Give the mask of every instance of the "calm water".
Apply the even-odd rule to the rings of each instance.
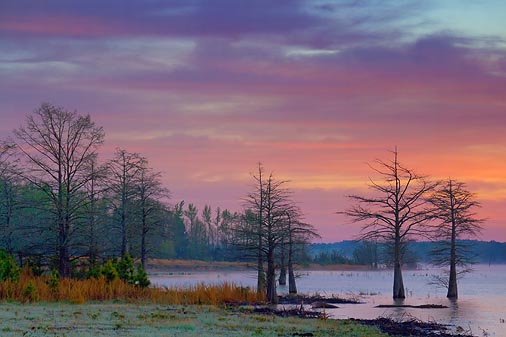
[[[424,304],[442,304],[449,307],[444,309],[388,308],[374,308],[379,304],[395,304],[390,295],[393,281],[392,271],[317,271],[301,272],[297,282],[299,293],[310,294],[316,293],[328,296],[337,295],[348,298],[358,298],[364,304],[343,304],[337,309],[327,309],[326,312],[337,318],[364,318],[369,319],[383,316],[398,319],[412,316],[425,321],[435,321],[439,323],[460,326],[478,336],[506,336],[506,323],[502,323],[506,316],[506,265],[476,265],[473,272],[459,281],[459,299],[455,302],[450,301],[445,297],[447,289],[428,284],[433,275],[440,272],[435,269],[427,268],[416,270],[406,270],[403,274],[407,297],[403,304],[417,305]],[[256,273],[244,271],[240,272],[193,272],[174,274],[158,274],[150,277],[154,284],[170,286],[175,285],[189,285],[202,282],[209,283],[217,283],[228,281],[252,287],[256,286]],[[279,293],[287,292],[287,288],[279,287]]]

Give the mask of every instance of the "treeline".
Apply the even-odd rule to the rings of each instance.
[[[147,257],[214,260],[234,259],[238,257],[230,243],[234,241],[231,229],[240,218],[240,214],[207,206],[200,210],[194,205],[181,202],[171,206],[169,190],[162,183],[162,175],[151,167],[147,159],[140,154],[117,148],[112,159],[103,162],[99,160],[98,149],[104,140],[105,132],[92,122],[89,116],[82,116],[48,104],[44,104],[28,117],[26,125],[14,131],[15,139],[0,142],[0,248],[17,257],[19,264],[29,263],[58,270],[61,275],[70,275],[75,267],[85,262],[92,266],[111,257],[130,255],[140,259],[141,264],[145,267]]]
[[[293,265],[300,261],[311,238],[317,235],[311,226],[303,222],[303,214],[291,198],[292,193],[286,186],[286,182],[264,174],[262,164],[258,165],[258,175],[253,175],[254,187],[244,198],[244,208],[240,213],[206,205],[200,210],[193,204],[183,202],[171,203],[169,189],[162,184],[162,174],[151,167],[147,158],[137,153],[118,148],[110,160],[102,161],[99,157],[99,150],[105,139],[104,129],[96,126],[89,116],[83,116],[49,104],[43,104],[27,117],[25,125],[14,131],[14,138],[0,142],[0,247],[15,258],[20,265],[30,265],[36,270],[56,270],[61,277],[80,275],[117,258],[135,257],[144,270],[148,258],[248,261],[254,260],[257,264],[259,292],[261,296],[269,295],[270,301],[276,299],[276,283],[285,284],[288,276],[291,292],[296,292]],[[279,280],[274,279],[279,270]]]
[[[309,247],[309,253],[308,260],[315,263],[328,264],[345,263],[366,265],[370,265],[371,267],[391,264],[390,254],[388,252],[387,247],[383,247],[379,244],[369,243],[349,240],[340,242],[312,244]],[[501,264],[506,263],[506,243],[491,241],[467,240],[460,240],[459,242],[467,247],[468,252],[474,263],[487,264]],[[412,241],[409,245],[403,263],[406,265],[414,266],[419,263],[428,264],[433,262],[433,252],[438,246],[438,242],[424,241]]]

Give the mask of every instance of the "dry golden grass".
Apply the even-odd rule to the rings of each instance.
[[[119,279],[108,281],[104,278],[79,280],[81,279],[62,278],[56,282],[47,276],[33,276],[30,271],[25,269],[21,274],[18,282],[8,281],[0,282],[0,300],[9,300],[23,302],[54,302],[61,301],[81,304],[90,301],[103,301],[118,300],[128,302],[146,302],[158,304],[187,305],[201,304],[216,305],[234,302],[241,302],[256,303],[264,300],[255,290],[225,282],[217,285],[210,285],[200,284],[188,287],[156,287],[140,288]]]

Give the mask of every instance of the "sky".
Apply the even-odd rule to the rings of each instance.
[[[106,141],[100,152],[107,159],[117,147],[143,154],[154,168],[164,174],[164,182],[172,193],[172,200],[240,211],[243,199],[251,188],[253,174],[259,161],[278,178],[286,180],[307,220],[318,229],[324,243],[353,238],[361,227],[336,213],[350,207],[346,194],[368,194],[367,181],[377,177],[367,164],[377,159],[388,160],[396,146],[403,165],[434,179],[453,179],[464,181],[482,205],[478,216],[487,219],[481,240],[506,241],[506,51],[506,1],[453,0],[401,1],[356,0],[324,1],[151,0],[147,1],[119,0],[1,0],[0,5],[0,140],[12,136],[12,131],[24,124],[26,119],[43,101],[91,116],[97,125],[105,127]]]

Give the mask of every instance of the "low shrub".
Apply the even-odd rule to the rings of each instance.
[[[127,254],[119,260],[108,260],[101,266],[93,266],[86,274],[88,278],[98,278],[102,276],[110,282],[118,278],[130,284],[132,284],[142,288],[147,288],[150,284],[147,274],[139,264],[135,270],[133,258]]]
[[[150,284],[150,282],[146,272],[143,270],[141,265],[138,265],[137,268],[137,272],[133,277],[133,283],[134,285],[139,287],[144,288],[148,287]]]
[[[34,282],[33,280],[29,280],[24,288],[22,292],[22,296],[24,300],[30,302],[34,302],[39,300],[38,292]]]
[[[101,275],[105,277],[105,279],[109,281],[113,281],[115,279],[119,278],[119,275],[115,265],[112,260],[107,260],[104,264],[97,274],[98,274],[96,278],[100,277]]]
[[[133,282],[134,276],[134,263],[133,259],[129,254],[125,254],[121,259],[114,264],[118,274],[119,278],[125,281],[129,282]]]
[[[19,279],[20,269],[15,262],[13,256],[5,252],[5,250],[0,250],[0,281],[10,280],[15,282]]]

